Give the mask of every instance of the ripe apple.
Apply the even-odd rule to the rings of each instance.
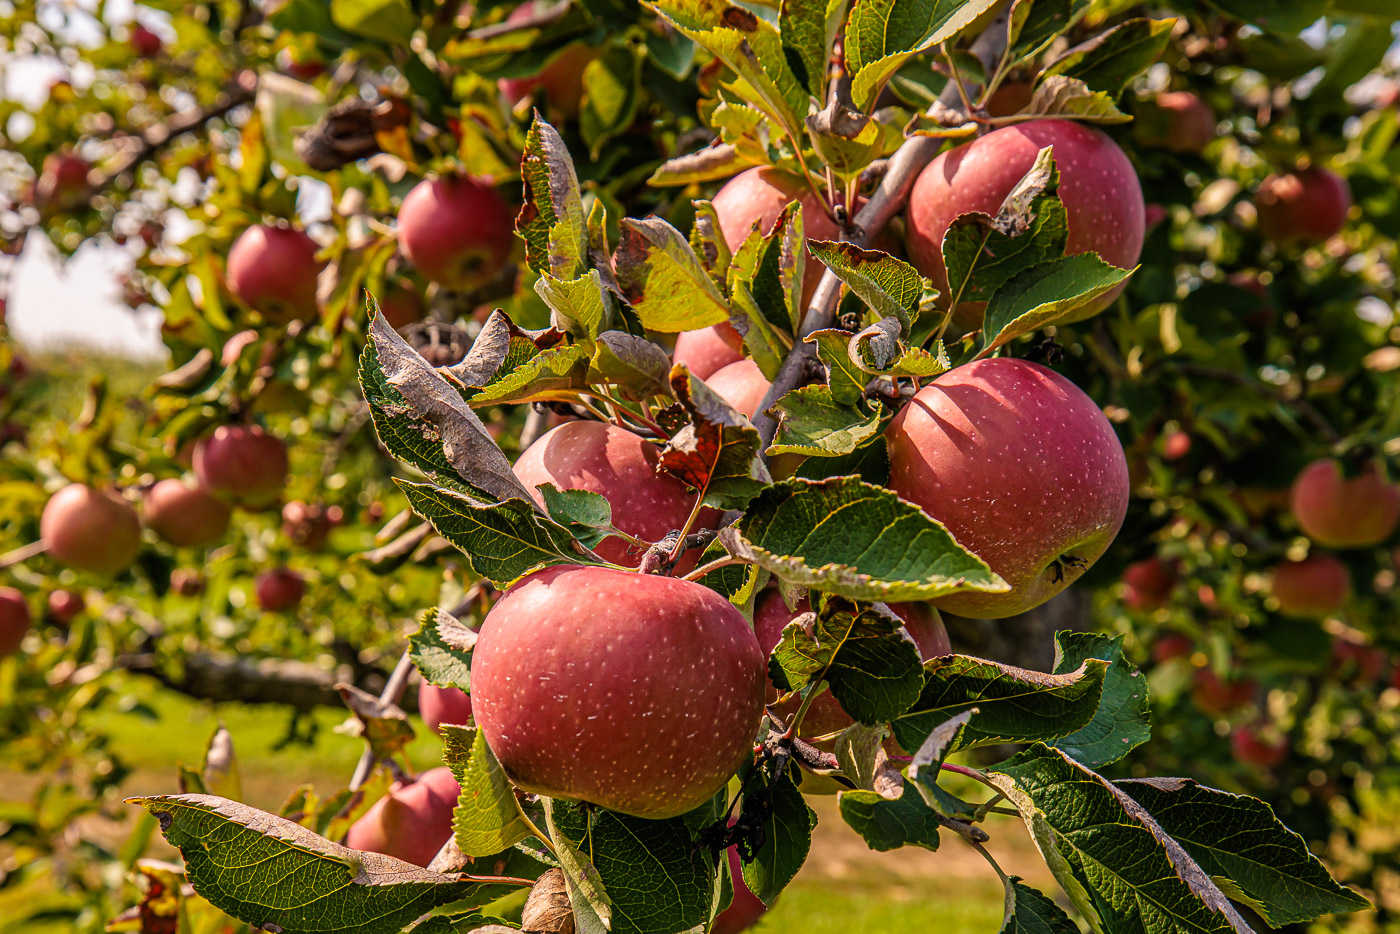
[[[962,545],[979,556],[1011,586],[1005,593],[956,593],[933,602],[938,608],[961,615],[997,618],[1021,613],[1052,598],[1103,554],[1125,518],[1129,493],[1128,468],[1124,452],[1108,420],[1092,400],[1067,379],[1037,364],[1014,358],[991,358],[957,367],[926,385],[897,415],[886,431],[891,467],[889,488],[944,524]]]
[[[1236,728],[1231,734],[1230,743],[1233,756],[1241,764],[1267,769],[1273,769],[1283,764],[1287,759],[1290,749],[1290,745],[1286,737],[1275,740],[1267,740],[1256,727],[1246,725]]]
[[[283,534],[294,544],[308,550],[315,550],[321,547],[332,529],[343,521],[344,513],[340,506],[325,507],[319,504],[308,504],[299,500],[292,500],[284,504],[281,514]]]
[[[1189,658],[1194,651],[1194,644],[1190,638],[1182,634],[1176,633],[1170,633],[1160,638],[1154,645],[1152,649],[1152,655],[1155,661],[1160,664],[1179,658]]]
[[[1195,674],[1191,691],[1192,700],[1203,713],[1217,717],[1224,716],[1248,704],[1253,698],[1257,690],[1257,683],[1249,678],[1227,681],[1222,681],[1212,668],[1202,666]]]
[[[695,503],[696,494],[671,475],[658,471],[659,448],[634,433],[603,422],[581,420],[564,423],[543,435],[520,456],[513,467],[515,475],[543,506],[544,500],[537,487],[549,482],[559,489],[580,489],[602,494],[611,504],[613,526],[646,542],[657,542],[670,532],[681,528]],[[644,552],[618,536],[610,536],[593,549],[607,561],[633,567],[639,564]],[[712,528],[718,521],[719,513],[705,508],[697,518],[695,528]],[[684,556],[681,567],[693,567],[698,555],[693,552]]]
[[[284,488],[289,467],[287,450],[282,441],[256,426],[226,425],[218,428],[209,436],[196,443],[193,455],[193,469],[200,483],[205,489],[237,504],[252,507],[264,506],[275,500]]]
[[[986,101],[985,108],[989,116],[998,117],[1019,114],[1029,105],[1033,97],[1034,87],[1031,81],[1010,81],[1002,83]]]
[[[387,284],[379,301],[379,309],[386,322],[396,330],[423,319],[425,309],[422,298],[410,280],[396,279]]]
[[[701,379],[707,379],[718,370],[744,359],[742,337],[729,323],[722,323],[707,328],[683,332],[677,336],[673,353],[673,363],[686,365],[691,373]]]
[[[578,115],[583,94],[583,73],[588,64],[597,56],[598,52],[583,42],[575,42],[566,46],[556,54],[533,76],[498,79],[498,89],[512,110],[526,97],[537,91],[542,91],[547,101],[547,110],[555,117],[570,120]],[[504,21],[508,24],[521,23],[537,13],[537,4],[532,0],[528,0],[515,8]]]
[[[303,231],[281,226],[256,225],[246,229],[233,244],[227,259],[227,281],[229,289],[239,300],[259,313],[272,324],[285,324],[297,320],[314,320],[318,315],[317,282],[324,263],[316,259],[319,245]]]
[[[206,545],[222,538],[227,532],[232,510],[230,505],[199,486],[180,479],[170,478],[158,482],[146,492],[142,504],[146,525],[165,541],[178,547],[196,547]]]
[[[843,240],[841,228],[828,214],[804,183],[795,177],[767,167],[753,167],[731,178],[712,199],[718,217],[721,234],[731,250],[737,249],[758,222],[763,235],[769,233],[782,210],[795,199],[801,204],[805,237],[809,240]],[[808,252],[804,271],[802,299],[804,306],[809,302],[826,267]],[[874,244],[875,248],[890,252],[897,250],[897,241],[883,233]],[[866,201],[861,197],[857,203],[857,211]]]
[[[763,375],[756,362],[750,358],[744,358],[721,368],[704,380],[709,387],[734,409],[752,419],[757,413],[760,405],[771,384]]]
[[[1356,477],[1346,478],[1337,460],[1321,459],[1308,464],[1295,479],[1290,492],[1290,505],[1300,528],[1315,542],[1330,547],[1341,548],[1374,546],[1390,538],[1400,520],[1400,489],[1386,480],[1375,463],[1368,463]]]
[[[32,619],[28,605],[22,593],[11,587],[0,587],[0,658],[16,652],[20,646],[25,635],[31,627]]]
[[[1345,675],[1352,674],[1358,682],[1369,685],[1376,681],[1388,670],[1390,659],[1386,651],[1378,647],[1359,644],[1345,639],[1338,638],[1333,641],[1333,669]]]
[[[204,581],[201,574],[193,569],[177,568],[171,572],[170,583],[170,590],[182,596],[196,596],[204,590]]]
[[[134,23],[130,29],[129,38],[129,43],[137,58],[150,59],[158,55],[163,47],[162,41],[158,35],[140,23]]]
[[[1146,112],[1141,123],[1144,131],[1140,137],[1143,144],[1177,153],[1200,153],[1216,136],[1217,129],[1215,116],[1208,105],[1195,94],[1188,91],[1163,92],[1144,108]]]
[[[427,866],[452,835],[452,818],[461,790],[448,767],[442,766],[425,772],[409,783],[395,783],[384,797],[375,802],[348,830],[345,845],[356,850],[382,853],[419,866]]]
[[[727,849],[727,856],[733,887],[733,896],[729,905],[714,918],[709,934],[738,934],[756,924],[768,908],[748,887],[742,876],[742,865],[737,847],[732,846]]]
[[[260,608],[266,612],[282,612],[291,609],[301,602],[305,593],[305,582],[301,575],[290,569],[284,567],[260,573],[255,580],[255,591]]]
[[[1155,556],[1132,564],[1125,569],[1122,580],[1124,585],[1124,601],[1131,609],[1147,612],[1155,610],[1166,604],[1178,580],[1175,568],[1169,563]]]
[[[898,603],[888,606],[903,622],[924,660],[951,654],[951,646],[947,632],[939,615],[927,603]],[[769,588],[759,595],[754,609],[754,628],[759,646],[766,658],[781,641],[783,629],[798,616],[810,611],[810,604],[806,598],[799,601],[794,610],[789,610],[777,588]],[[817,738],[838,732],[855,723],[828,689],[813,699],[799,729],[803,737]],[[778,708],[784,717],[789,717],[797,711],[801,703],[795,698]],[[767,689],[767,704],[773,704],[779,696],[777,689],[770,684]]]
[[[44,215],[76,211],[86,206],[93,195],[93,187],[90,181],[91,164],[85,159],[70,153],[50,153],[44,160],[32,192],[33,205]]]
[[[63,564],[107,577],[128,569],[135,560],[140,546],[140,523],[135,510],[115,493],[76,483],[63,487],[48,500],[41,517],[40,532],[49,554]]]
[[[1254,200],[1258,218],[1258,230],[1263,237],[1281,245],[1290,245],[1325,241],[1343,228],[1352,202],[1349,186],[1343,178],[1319,165],[1269,176],[1261,183]]]
[[[957,216],[974,211],[995,216],[1006,196],[1032,167],[1040,149],[1052,145],[1060,177],[1059,194],[1065,206],[1068,228],[1067,253],[1095,252],[1112,265],[1129,269],[1137,263],[1145,236],[1145,205],[1139,180],[1124,152],[1102,131],[1070,120],[1044,119],[1005,127],[937,155],[919,176],[910,194],[907,215],[907,244],[911,261],[946,297],[949,285],[941,251],[945,234]],[[983,303],[962,303],[956,311],[961,327],[980,327]],[[1122,289],[1122,285],[1075,312],[1070,320],[1082,320],[1106,308]]]
[[[1179,461],[1189,455],[1192,447],[1192,437],[1185,431],[1173,431],[1164,436],[1162,442],[1161,456],[1164,461],[1169,462]]]
[[[1346,566],[1333,556],[1324,553],[1314,552],[1301,561],[1285,561],[1273,570],[1271,592],[1278,603],[1280,612],[1291,616],[1306,617],[1323,617],[1342,609],[1351,593],[1351,579]]]
[[[421,273],[444,287],[461,290],[475,288],[492,279],[508,261],[514,243],[513,218],[507,205],[494,188],[466,176],[445,176],[422,181],[405,196],[398,215],[399,246],[405,256]]]
[[[472,657],[472,710],[487,742],[511,780],[527,792],[584,801],[642,818],[672,818],[699,806],[719,791],[751,752],[763,712],[764,658],[750,624],[732,604],[710,588],[676,578],[599,567],[553,566],[531,574],[508,590],[488,612]]]
[[[471,697],[460,689],[452,687],[442,687],[424,682],[420,686],[418,697],[418,708],[425,725],[436,732],[440,732],[441,724],[466,724],[472,722],[472,706]]]
[[[58,623],[66,626],[85,609],[85,600],[80,593],[64,589],[58,589],[50,592],[47,598],[47,603],[50,616]]]

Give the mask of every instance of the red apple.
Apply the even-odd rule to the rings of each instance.
[[[159,481],[146,492],[142,504],[146,525],[165,541],[178,547],[196,547],[210,544],[222,538],[227,532],[232,510],[229,504],[200,487],[180,479],[171,478]]]
[[[701,379],[707,379],[718,370],[744,359],[742,337],[729,323],[721,323],[707,328],[679,333],[676,339],[673,355],[673,363],[686,365],[691,373]]]
[[[295,320],[313,320],[318,316],[317,282],[324,263],[316,259],[319,245],[304,232],[288,227],[257,225],[245,230],[233,244],[227,259],[227,281],[230,291],[241,301],[258,312],[272,324],[285,324]]]
[[[305,593],[305,583],[301,575],[287,568],[279,568],[259,574],[255,580],[255,591],[260,608],[266,612],[282,612],[291,609],[301,602]]]
[[[397,783],[350,827],[344,845],[356,850],[382,853],[419,866],[427,866],[452,835],[452,818],[461,790],[449,768],[443,766],[426,771],[410,784]]]
[[[76,483],[64,487],[50,498],[42,513],[40,531],[49,555],[62,564],[106,576],[114,575],[129,568],[135,560],[140,547],[140,523],[135,510],[115,493]]]
[[[985,108],[989,116],[998,117],[1019,114],[1029,105],[1033,97],[1034,87],[1031,81],[1010,81],[1001,83],[996,90],[986,101]]]
[[[763,375],[756,362],[750,358],[744,358],[736,362],[723,367],[705,379],[706,385],[734,409],[750,418],[754,418],[771,384]]]
[[[308,550],[317,550],[323,545],[331,530],[343,521],[343,510],[338,506],[325,507],[319,504],[308,504],[299,500],[291,500],[284,505],[281,513],[283,534],[294,544]]]
[[[555,566],[531,574],[508,590],[487,615],[474,651],[471,669],[473,712],[487,742],[511,780],[525,790],[544,795],[584,801],[643,818],[666,818],[683,814],[713,797],[750,754],[763,712],[765,660],[749,623],[734,606],[713,590],[681,579],[599,567]]]
[[[472,704],[470,696],[458,688],[438,686],[424,682],[420,685],[418,700],[419,712],[425,724],[436,732],[441,732],[440,728],[443,723],[454,724],[467,724],[472,722]]]
[[[183,596],[196,596],[204,590],[204,581],[200,573],[192,569],[177,568],[171,572],[170,583],[170,589],[177,594]]]
[[[1201,711],[1212,716],[1224,716],[1246,705],[1253,699],[1258,687],[1253,679],[1242,679],[1222,682],[1213,669],[1205,666],[1197,670],[1191,690],[1192,700]]]
[[[386,322],[396,330],[423,319],[425,309],[422,298],[410,281],[396,279],[387,284],[379,301],[379,309]]]
[[[93,195],[93,187],[90,181],[91,164],[84,158],[69,153],[50,153],[44,160],[33,189],[32,198],[34,205],[44,215],[76,211],[86,206]]]
[[[578,116],[583,93],[583,74],[586,67],[599,53],[583,42],[575,42],[566,46],[547,61],[536,75],[498,79],[498,89],[512,110],[527,96],[537,91],[543,92],[552,116],[568,120]],[[515,8],[504,21],[510,25],[530,19],[537,11],[535,0],[528,0]]]
[[[81,594],[70,590],[58,589],[49,593],[47,603],[50,616],[61,625],[67,625],[85,609],[85,600]]]
[[[1124,601],[1132,609],[1145,612],[1155,610],[1165,605],[1177,583],[1177,573],[1172,565],[1156,556],[1131,564],[1126,568],[1122,578],[1124,586]]]
[[[1345,604],[1351,593],[1351,580],[1346,566],[1332,555],[1315,552],[1301,561],[1285,561],[1273,570],[1271,592],[1278,602],[1280,612],[1291,616],[1310,617],[1323,617],[1340,610]]]
[[[1179,658],[1189,658],[1194,651],[1194,644],[1190,638],[1182,634],[1176,633],[1171,633],[1160,638],[1153,647],[1152,654],[1155,661],[1160,664]]]
[[[733,887],[733,896],[729,905],[714,918],[709,934],[738,934],[756,924],[768,908],[748,887],[742,876],[742,865],[737,848],[732,846],[726,851]]]
[[[140,23],[134,23],[130,29],[129,43],[134,53],[140,58],[148,59],[153,58],[160,53],[163,47],[162,41],[158,35]]]
[[[772,168],[754,167],[730,178],[713,198],[713,205],[718,216],[721,234],[731,250],[736,250],[748,236],[756,222],[765,235],[770,232],[779,215],[788,204],[795,200],[802,205],[804,233],[808,240],[842,240],[842,231],[802,181]],[[808,252],[804,272],[802,301],[805,307],[827,267]],[[890,253],[898,246],[891,236],[881,234],[874,247]],[[857,209],[865,203],[862,197],[857,203]]]
[[[219,428],[196,444],[193,455],[193,469],[200,483],[204,488],[237,504],[253,507],[263,506],[275,500],[284,488],[289,467],[287,451],[282,441],[256,426],[226,425]]]
[[[886,429],[891,465],[890,488],[944,524],[962,545],[981,557],[1011,588],[1004,593],[958,593],[933,601],[938,608],[961,615],[1000,618],[1026,611],[1053,597],[1102,555],[1122,524],[1128,504],[1129,484],[1126,456],[1110,424],[1093,400],[1065,378],[1040,365],[1013,358],[991,358],[952,369],[920,390]]]
[[[1254,726],[1240,726],[1231,733],[1230,742],[1233,756],[1241,764],[1267,769],[1273,769],[1283,764],[1287,759],[1290,749],[1290,745],[1286,737],[1275,740],[1268,740]]]
[[[1345,675],[1352,674],[1356,680],[1364,684],[1371,684],[1378,680],[1388,669],[1390,660],[1386,651],[1375,646],[1363,645],[1341,638],[1333,640],[1333,669]]]
[[[1039,150],[1052,145],[1060,179],[1059,191],[1068,219],[1067,253],[1097,252],[1109,264],[1128,269],[1138,262],[1145,235],[1145,205],[1139,181],[1124,152],[1103,132],[1076,122],[1048,118],[1005,127],[937,155],[916,181],[910,194],[907,213],[907,241],[910,260],[946,297],[948,286],[941,250],[944,236],[957,216],[974,211],[995,216],[1005,198],[1033,165]],[[1087,318],[1107,307],[1122,289],[1122,285],[1072,314],[1071,321]],[[970,328],[980,326],[983,304],[963,302],[957,310],[960,324]]]
[[[315,52],[308,51],[294,47],[286,47],[278,54],[278,62],[284,72],[297,80],[305,82],[310,81],[324,73],[326,69],[326,63],[318,57]]]
[[[603,422],[581,420],[564,423],[543,435],[520,456],[514,466],[514,473],[542,506],[545,500],[536,490],[542,483],[552,483],[556,488],[589,490],[605,497],[611,505],[613,526],[646,542],[657,542],[670,532],[681,528],[694,505],[697,496],[671,475],[658,471],[660,448],[631,432]],[[644,551],[613,535],[593,549],[607,561],[634,567],[640,563]],[[696,528],[712,528],[720,517],[714,510],[704,509],[697,519]],[[685,556],[692,568],[697,555],[692,553]]]
[[[1147,132],[1142,135],[1142,144],[1178,153],[1200,153],[1216,136],[1216,119],[1209,106],[1194,93],[1188,91],[1163,92],[1145,109],[1158,110],[1157,114],[1148,113],[1142,123]]]
[[[1164,436],[1162,442],[1162,459],[1167,462],[1179,461],[1189,455],[1192,445],[1192,439],[1188,433],[1181,431],[1173,431]]]
[[[513,219],[506,203],[494,188],[466,176],[446,176],[422,181],[405,196],[398,215],[398,234],[400,250],[421,273],[444,287],[461,290],[478,287],[496,276],[509,259],[514,242]]]
[[[19,648],[32,623],[31,613],[23,594],[14,588],[0,586],[0,658],[16,652]]]
[[[1269,176],[1260,185],[1254,201],[1258,217],[1258,228],[1262,237],[1283,245],[1290,245],[1325,241],[1343,228],[1352,202],[1348,184],[1343,178],[1319,165],[1307,168]]]
[[[1400,520],[1400,489],[1386,480],[1375,463],[1368,463],[1356,477],[1346,478],[1338,461],[1321,459],[1309,464],[1295,479],[1290,492],[1290,505],[1301,530],[1318,544],[1338,548],[1374,546],[1390,538]]]

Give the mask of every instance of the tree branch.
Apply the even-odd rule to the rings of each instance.
[[[867,246],[905,205],[912,183],[941,147],[941,140],[929,137],[916,137],[905,141],[889,160],[878,188],[856,215],[850,226],[848,240],[862,247]],[[798,386],[815,349],[804,338],[833,324],[840,295],[840,280],[828,268],[822,276],[792,347],[752,421],[762,437],[765,449],[776,432],[776,421],[765,413],[785,393]],[[984,63],[984,71],[990,75],[1006,48],[1006,13],[1002,11],[973,43],[970,50]],[[934,107],[961,105],[961,92],[956,81],[950,81]]]
[[[165,145],[182,134],[200,128],[210,121],[224,116],[237,107],[255,100],[256,78],[251,72],[242,72],[235,76],[234,82],[215,103],[209,106],[182,111],[133,135],[140,142],[115,163],[94,186],[101,188],[153,156]]]

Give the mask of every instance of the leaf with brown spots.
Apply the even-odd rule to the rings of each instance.
[[[684,366],[676,366],[670,374],[671,388],[688,420],[671,438],[661,455],[660,467],[700,493],[707,505],[722,509],[741,508],[772,479],[759,456],[760,437],[747,418],[730,407],[702,381],[693,377]]]

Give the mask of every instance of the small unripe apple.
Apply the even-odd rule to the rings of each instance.
[[[598,55],[598,51],[583,42],[576,42],[568,45],[547,61],[537,74],[530,76],[498,79],[498,89],[512,110],[527,96],[537,91],[543,92],[548,104],[547,109],[554,117],[569,120],[578,115],[583,93],[583,73],[588,64]],[[518,5],[507,17],[504,23],[513,24],[527,20],[537,12],[537,4],[532,0]]]
[[[165,541],[178,547],[199,547],[221,539],[227,532],[232,510],[229,504],[200,487],[180,479],[170,478],[158,482],[145,493],[142,504],[146,525]]]
[[[584,801],[642,818],[674,818],[704,803],[720,790],[751,752],[763,711],[764,659],[750,624],[728,600],[706,587],[676,578],[599,567],[555,566],[531,574],[508,590],[489,611],[472,655],[472,713],[507,776],[522,789],[543,795]]]
[[[419,866],[427,866],[452,835],[452,818],[461,790],[448,767],[443,766],[428,770],[411,783],[397,783],[350,827],[344,845],[356,850],[382,853]]]
[[[1191,690],[1191,697],[1198,709],[1211,716],[1224,716],[1246,705],[1253,699],[1258,687],[1256,681],[1247,678],[1223,682],[1210,667],[1202,667],[1196,672]]]
[[[673,353],[673,363],[685,365],[693,375],[701,379],[707,379],[718,370],[744,359],[742,337],[730,324],[722,323],[707,328],[683,332],[677,336]]]
[[[226,425],[218,428],[209,436],[196,443],[193,455],[193,469],[201,485],[206,489],[237,504],[253,507],[263,506],[275,500],[284,488],[289,467],[287,451],[282,441],[256,426]]]
[[[422,298],[410,281],[397,279],[387,284],[379,301],[379,309],[386,322],[396,330],[423,319],[425,309]]]
[[[941,249],[946,232],[960,214],[976,212],[994,216],[1006,197],[1032,167],[1040,149],[1051,145],[1060,177],[1059,195],[1064,204],[1068,228],[1067,253],[1074,254],[1093,251],[1115,267],[1132,268],[1138,261],[1145,236],[1145,205],[1138,177],[1124,152],[1102,131],[1070,120],[1044,119],[1004,127],[938,155],[921,173],[910,192],[907,213],[907,244],[911,262],[947,297],[948,283]],[[1121,285],[1073,313],[1069,320],[1082,320],[1106,308],[1122,289]],[[961,303],[956,311],[961,327],[980,327],[983,303]]]
[[[1323,242],[1343,229],[1352,202],[1349,186],[1339,175],[1317,165],[1307,168],[1269,176],[1261,183],[1254,201],[1258,218],[1258,229],[1262,237],[1283,245]]]
[[[257,225],[246,229],[235,242],[229,253],[227,263],[227,281],[230,292],[273,324],[284,324],[297,320],[312,321],[318,316],[317,281],[324,264],[315,257],[320,246],[305,232],[288,227]]]
[[[1176,570],[1172,565],[1155,556],[1129,565],[1123,573],[1124,602],[1133,609],[1145,612],[1155,610],[1165,605],[1178,581]]]
[[[1275,568],[1272,575],[1271,593],[1278,602],[1280,612],[1291,616],[1308,617],[1323,617],[1342,609],[1352,592],[1350,575],[1345,565],[1333,556],[1315,551],[1303,560],[1284,562]]]
[[[1216,119],[1209,106],[1194,93],[1187,91],[1162,92],[1145,109],[1144,119],[1140,120],[1143,130],[1140,137],[1144,145],[1164,149],[1177,153],[1200,153],[1216,136]]]
[[[134,23],[130,29],[129,42],[133,52],[140,58],[149,59],[153,58],[160,53],[163,47],[162,41],[158,35],[140,23]]]
[[[965,616],[1000,618],[1027,611],[1053,597],[1102,555],[1122,524],[1128,505],[1129,482],[1126,458],[1114,430],[1098,406],[1073,383],[1045,367],[1015,358],[992,358],[957,367],[926,385],[897,415],[885,432],[890,454],[890,488],[942,523],[961,545],[982,558],[1011,588],[1003,593],[956,593],[933,602],[939,609]]]
[[[85,608],[85,600],[80,593],[64,589],[51,591],[47,598],[47,603],[50,616],[58,623],[65,626],[78,616]]]
[[[1194,643],[1189,637],[1178,633],[1172,633],[1164,636],[1155,643],[1152,649],[1153,659],[1160,664],[1179,658],[1188,658],[1194,651]]]
[[[28,605],[22,593],[11,587],[0,587],[0,659],[18,650],[25,635],[31,627],[32,619]]]
[[[1230,743],[1233,756],[1241,764],[1267,769],[1273,769],[1283,764],[1287,759],[1290,749],[1290,745],[1286,737],[1275,740],[1268,740],[1253,726],[1240,726],[1231,733]]]
[[[283,612],[293,608],[303,600],[305,592],[305,582],[300,574],[287,568],[279,568],[259,574],[255,580],[255,591],[260,608],[266,612]]]
[[[426,682],[420,685],[418,700],[419,713],[426,725],[435,732],[441,732],[440,728],[443,723],[452,724],[467,724],[472,722],[472,704],[470,696],[458,688],[437,686]]]
[[[1391,537],[1400,519],[1400,489],[1382,476],[1377,465],[1369,462],[1356,477],[1346,478],[1338,461],[1330,459],[1320,459],[1309,464],[1296,478],[1290,491],[1290,505],[1300,528],[1316,543],[1334,548],[1367,547],[1381,543]]]
[[[445,176],[422,181],[405,196],[398,215],[399,246],[405,256],[423,275],[447,288],[462,290],[478,287],[495,277],[509,259],[514,242],[513,221],[509,208],[494,188],[466,176]]]
[[[75,211],[87,206],[93,194],[93,188],[90,179],[91,165],[86,159],[70,153],[50,153],[44,160],[39,174],[33,188],[32,199],[35,206],[44,215]]]
[[[581,420],[564,423],[543,435],[520,456],[513,467],[516,476],[542,506],[545,500],[536,488],[547,482],[559,489],[579,489],[598,493],[608,500],[612,509],[612,522],[615,528],[648,542],[658,542],[670,532],[681,528],[695,503],[696,494],[671,475],[658,471],[660,448],[630,431],[602,422]],[[606,561],[633,567],[638,566],[645,551],[613,535],[593,548]],[[713,510],[703,509],[694,528],[712,528],[720,516]],[[683,557],[693,568],[697,555],[692,552]]]
[[[748,887],[742,876],[742,863],[736,846],[730,846],[726,852],[733,886],[733,896],[729,905],[714,918],[709,934],[737,934],[748,929],[758,922],[769,908]]]
[[[75,483],[64,487],[50,498],[42,513],[40,529],[48,554],[60,563],[100,575],[111,576],[129,568],[136,558],[140,545],[140,524],[136,511],[115,493]]]

